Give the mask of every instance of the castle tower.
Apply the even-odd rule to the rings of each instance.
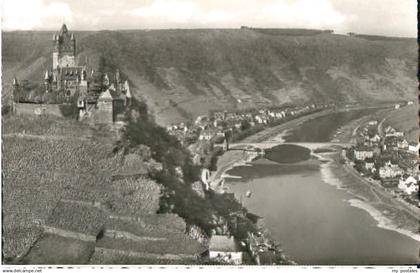
[[[123,94],[124,93],[126,97],[126,101],[125,105],[127,106],[131,105],[132,96],[130,90],[129,84],[127,80],[124,83],[124,90]]]
[[[107,88],[108,88],[110,83],[108,75],[105,73],[103,80],[103,85]]]
[[[13,83],[12,84],[14,88],[18,86],[18,84],[19,86],[18,81],[16,77],[13,78]]]
[[[55,70],[59,67],[76,67],[75,61],[76,49],[76,41],[74,35],[68,31],[67,27],[64,23],[61,28],[59,33],[53,36],[54,43],[53,60],[53,69]]]
[[[116,70],[115,78],[115,82],[116,84],[120,84],[120,82],[121,82],[119,69]]]
[[[80,94],[84,94],[85,95],[87,94],[88,86],[87,77],[87,73],[85,67],[83,67],[82,71],[81,71],[79,87]]]
[[[46,70],[44,78],[44,81],[45,91],[48,93],[50,89],[50,79],[49,72],[50,71]]]
[[[12,86],[13,84],[13,89],[11,93],[11,111],[12,113],[16,113],[16,111],[17,103],[18,103],[20,99],[19,94],[19,85],[18,81],[16,77],[15,78],[14,76]]]

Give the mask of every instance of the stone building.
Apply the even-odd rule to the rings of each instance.
[[[232,237],[227,236],[223,235],[213,235],[210,240],[209,247],[209,258],[216,261],[223,262],[231,264],[242,264],[243,258],[243,252],[240,247],[237,241]]]
[[[123,81],[118,69],[115,73],[115,77],[112,80],[108,75],[101,72],[96,72],[87,66],[87,62],[83,65],[79,65],[77,59],[77,48],[75,35],[68,30],[64,23],[60,30],[53,35],[54,48],[52,54],[52,67],[43,74],[43,90],[42,95],[37,95],[36,100],[31,99],[30,93],[35,90],[26,92],[24,86],[23,81],[19,83],[16,77],[13,80],[13,103],[18,103],[27,102],[32,103],[55,104],[70,103],[73,98],[78,100],[76,106],[79,111],[79,119],[92,118],[95,122],[102,123],[113,123],[117,121],[121,121],[124,117],[125,110],[131,105],[132,97],[129,84],[127,80]],[[15,104],[13,104],[11,109],[15,109]]]
[[[54,44],[52,69],[45,72],[44,83],[46,92],[54,91],[57,92],[63,92],[64,95],[68,97],[75,95],[76,92],[83,93],[87,92],[88,88],[86,65],[82,66],[77,64],[76,55],[76,40],[74,34],[69,32],[66,25],[64,23],[59,32],[53,35],[53,40]]]

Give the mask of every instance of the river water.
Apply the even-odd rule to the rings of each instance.
[[[267,164],[267,160],[258,160],[248,166],[240,166],[228,171],[230,175],[242,177],[238,179],[228,179],[229,188],[243,203],[249,211],[262,217],[265,225],[274,239],[280,243],[287,254],[299,264],[317,264],[321,265],[348,264],[416,264],[418,260],[419,248],[419,242],[412,238],[391,230],[378,227],[378,222],[365,210],[350,205],[357,198],[346,191],[336,187],[328,180],[335,179],[327,172],[328,164],[321,165],[312,161],[306,161],[296,164]],[[353,112],[335,113],[304,123],[294,130],[285,139],[291,142],[316,142],[329,141],[335,130],[342,125],[352,120],[363,116],[367,112]],[[252,193],[251,198],[244,198],[245,194],[250,189]],[[306,153],[299,149],[298,153]],[[273,158],[282,158],[278,155]]]

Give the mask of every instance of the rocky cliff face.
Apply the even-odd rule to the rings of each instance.
[[[340,103],[369,103],[400,100],[413,100],[416,95],[417,47],[415,39],[395,39],[336,35],[327,33],[315,35],[283,35],[276,33],[264,33],[250,29],[222,30],[203,30],[103,31],[95,32],[76,32],[79,61],[88,56],[90,64],[100,70],[111,71],[118,66],[131,82],[134,95],[147,101],[159,123],[164,124],[180,121],[216,109],[241,109],[251,107],[312,102],[317,103],[332,101]],[[5,32],[3,36],[3,89],[7,90],[14,74],[21,79],[42,81],[42,74],[51,64],[52,32]]]

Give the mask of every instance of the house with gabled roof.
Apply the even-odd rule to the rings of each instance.
[[[233,236],[221,235],[213,235],[210,240],[209,247],[209,258],[216,261],[229,263],[232,264],[241,264],[243,260],[243,253],[240,248],[240,246]]]

